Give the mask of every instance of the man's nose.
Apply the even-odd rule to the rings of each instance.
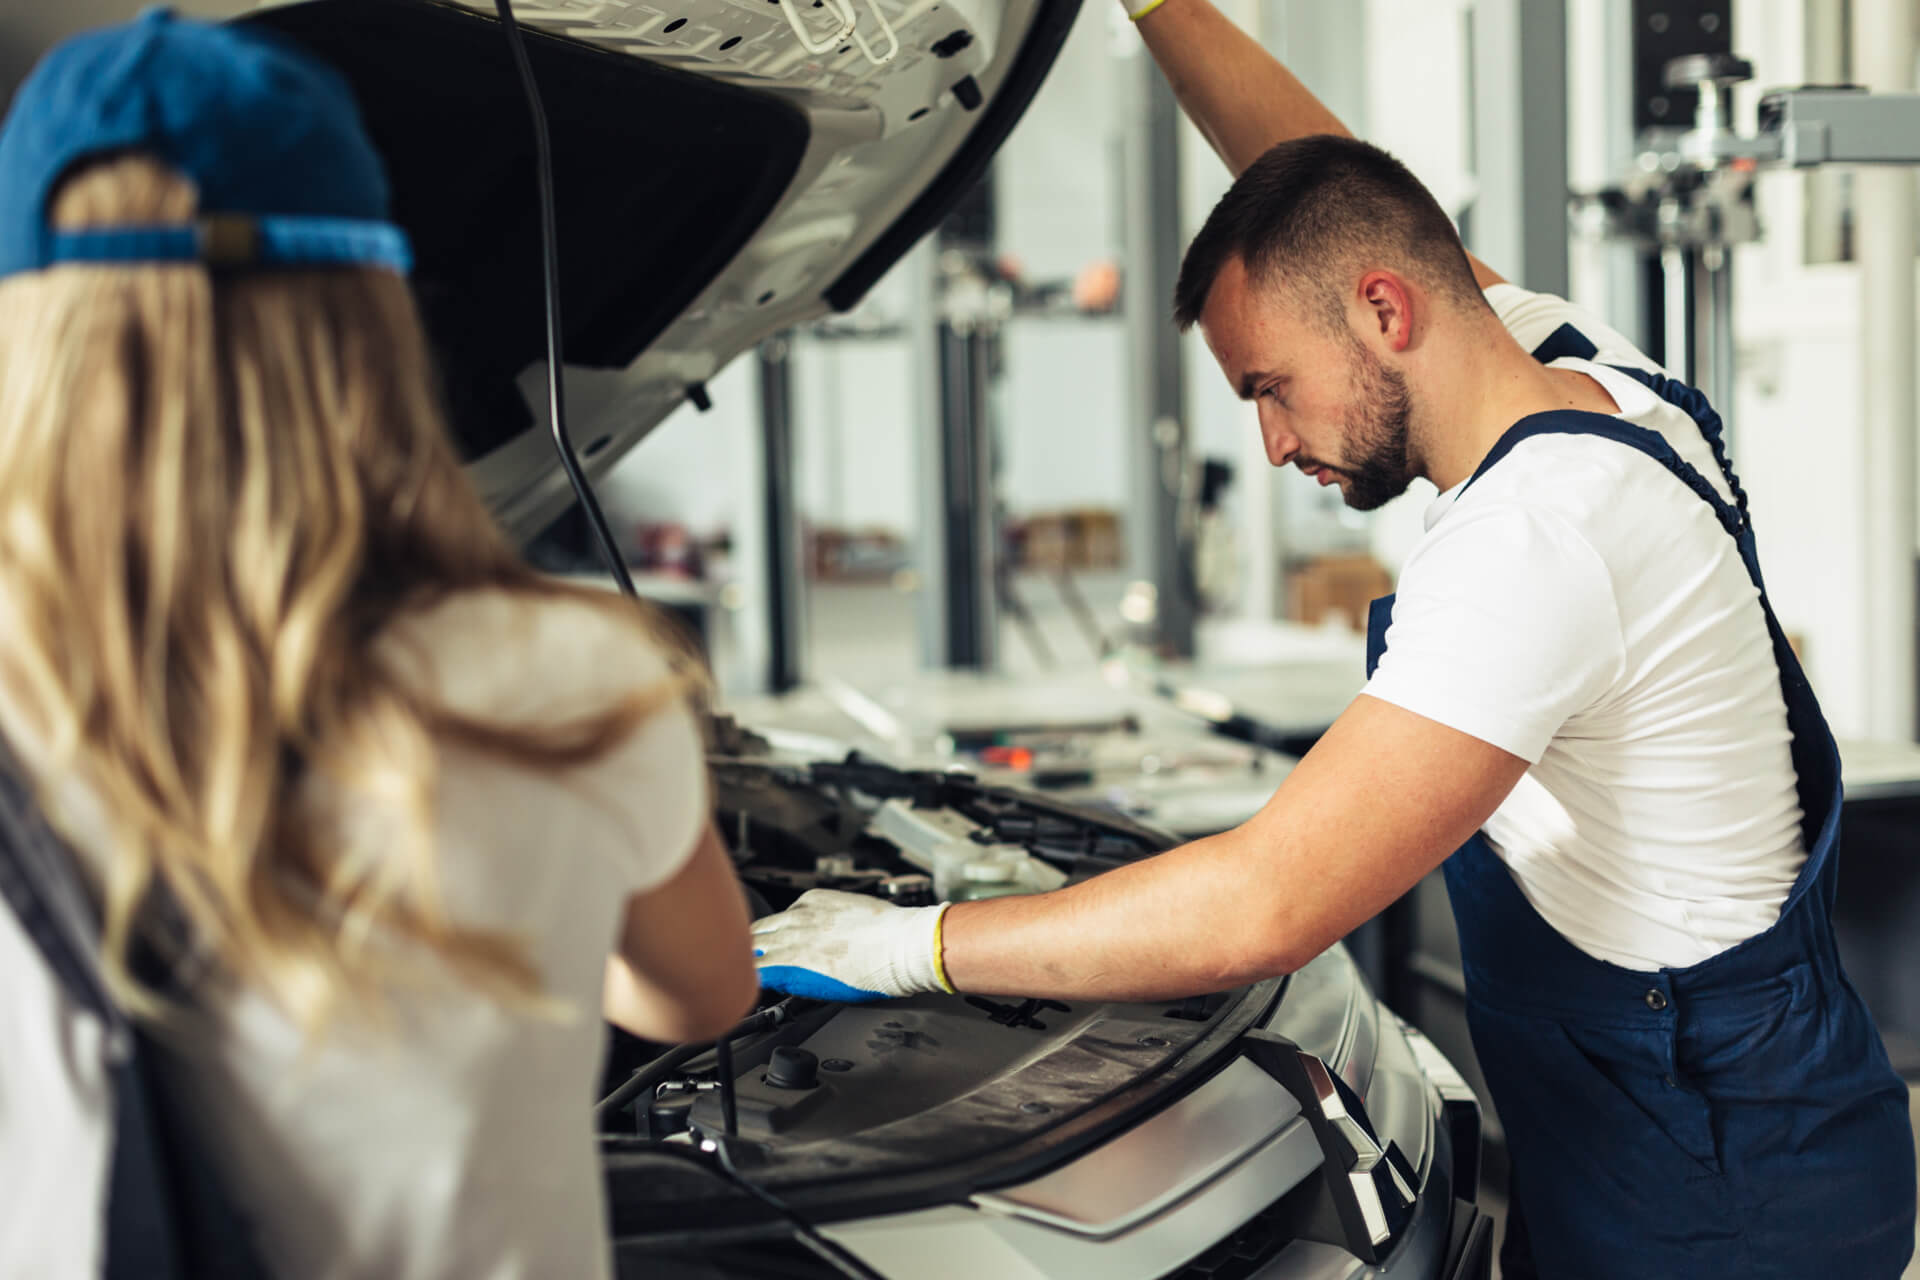
[[[1301,452],[1301,441],[1276,420],[1277,416],[1267,411],[1263,406],[1259,414],[1260,427],[1267,457],[1273,467],[1285,467]]]

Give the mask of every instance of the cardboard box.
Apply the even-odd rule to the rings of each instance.
[[[1079,529],[1080,567],[1095,569],[1117,568],[1123,564],[1125,552],[1119,517],[1115,512],[1108,510],[1087,510],[1075,513]]]
[[[1025,522],[1021,544],[1021,565],[1030,569],[1053,570],[1071,566],[1074,552],[1071,527],[1065,515],[1036,515]]]
[[[1046,571],[1116,568],[1124,563],[1125,552],[1119,515],[1108,509],[1084,508],[1028,516],[1014,532],[1020,567]]]
[[[1365,632],[1370,601],[1393,592],[1392,576],[1372,557],[1363,553],[1315,557],[1294,568],[1288,577],[1288,616],[1291,620],[1310,625],[1322,625],[1330,618],[1341,620],[1352,629]]]

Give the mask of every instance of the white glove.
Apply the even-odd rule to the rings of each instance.
[[[758,920],[751,926],[762,987],[803,997],[844,1002],[863,1002],[953,989],[946,980],[941,955],[941,923],[948,904],[905,909],[865,895],[818,889],[807,892],[787,911]]]

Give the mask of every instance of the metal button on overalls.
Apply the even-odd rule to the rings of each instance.
[[[1592,957],[1565,939],[1532,907],[1487,839],[1476,834],[1443,867],[1461,944],[1472,1038],[1513,1162],[1507,1273],[1570,1280],[1689,1280],[1729,1276],[1797,1280],[1817,1274],[1898,1278],[1913,1247],[1916,1203],[1914,1151],[1905,1084],[1894,1074],[1872,1020],[1840,967],[1830,919],[1835,886],[1841,793],[1838,753],[1816,700],[1766,598],[1740,484],[1726,462],[1719,419],[1698,392],[1659,376],[1622,369],[1695,419],[1739,504],[1730,506],[1659,434],[1604,415],[1563,410],[1522,419],[1494,447],[1466,487],[1529,436],[1556,433],[1599,436],[1649,455],[1710,506],[1736,544],[1761,600],[1786,704],[1808,858],[1773,927],[1688,969],[1638,972]],[[1393,597],[1372,606],[1367,647],[1369,675],[1386,652]],[[1565,325],[1534,355],[1594,357],[1593,345]],[[1683,1000],[1687,1016],[1651,1018],[1631,1005],[1662,1015]]]

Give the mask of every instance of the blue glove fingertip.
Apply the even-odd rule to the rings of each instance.
[[[790,965],[763,966],[758,973],[763,987],[799,997],[844,1003],[865,1003],[887,998],[884,993],[854,987],[837,979],[803,967]]]

